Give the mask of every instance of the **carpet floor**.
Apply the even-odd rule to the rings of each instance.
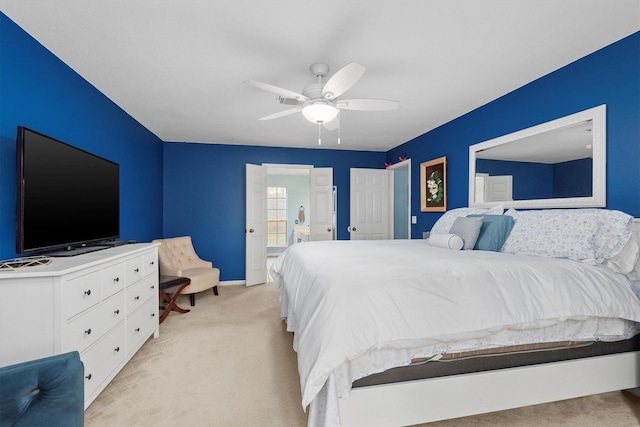
[[[145,344],[85,412],[85,426],[91,427],[139,426],[170,427],[178,426],[265,427],[306,426],[307,415],[301,408],[301,394],[295,353],[292,348],[292,334],[286,332],[286,325],[279,317],[279,302],[273,284],[267,284],[247,288],[243,286],[219,287],[219,297],[205,291],[197,295],[195,307],[189,307],[188,297],[180,297],[179,305],[192,311],[185,314],[171,313],[160,326],[160,338],[148,340]],[[588,397],[445,421],[423,424],[430,427],[511,426],[627,427],[640,425],[640,398],[626,392],[613,392]]]

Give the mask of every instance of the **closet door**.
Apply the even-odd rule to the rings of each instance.
[[[350,223],[349,230],[351,240],[380,240],[389,238],[389,171],[385,169],[371,169],[351,168],[350,173]]]

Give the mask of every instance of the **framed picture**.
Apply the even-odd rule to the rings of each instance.
[[[446,212],[446,156],[433,160],[421,163],[420,170],[421,196],[421,212]]]

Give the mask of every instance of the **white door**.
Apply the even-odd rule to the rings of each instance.
[[[505,176],[487,176],[487,201],[509,201],[513,200],[512,191],[512,175],[507,175]]]
[[[266,266],[266,255],[267,239],[266,227],[267,221],[266,198],[266,169],[259,165],[246,164],[246,223],[245,227],[246,245],[246,286],[250,286],[266,282],[267,275]]]
[[[385,169],[367,169],[351,168],[350,173],[350,222],[349,231],[351,240],[380,240],[389,238],[389,172]]]
[[[333,206],[334,202],[333,197],[333,168],[312,168],[310,171],[310,232],[309,241],[328,240],[332,240],[334,235],[333,231],[333,217],[334,211]]]

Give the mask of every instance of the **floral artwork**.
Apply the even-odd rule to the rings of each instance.
[[[425,162],[421,164],[421,212],[442,212],[446,211],[446,157],[442,157],[431,161]]]

